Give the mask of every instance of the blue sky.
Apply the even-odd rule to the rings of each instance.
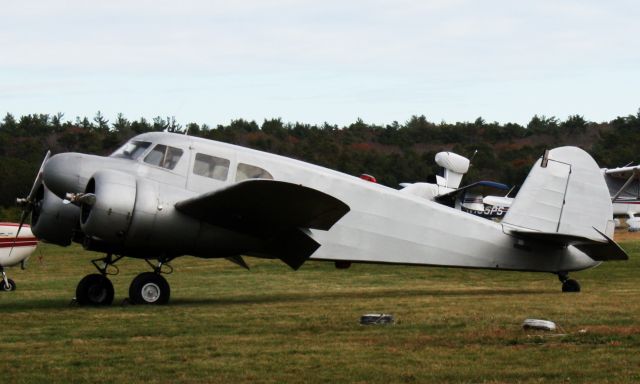
[[[433,121],[468,121],[481,116],[488,121],[527,123],[534,114],[559,117],[579,114],[592,121],[609,121],[617,116],[637,113],[640,103],[640,5],[633,1],[472,1],[468,0],[428,1],[326,1],[284,0],[211,1],[76,1],[35,0],[22,2],[3,1],[0,31],[0,114],[65,113],[65,119],[93,115],[99,110],[112,121],[119,111],[130,119],[175,116],[180,123],[194,122],[215,125],[239,118],[258,120],[273,118],[310,123],[348,124],[360,118],[369,123],[384,124],[423,114]]]

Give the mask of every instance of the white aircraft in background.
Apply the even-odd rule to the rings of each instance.
[[[500,220],[505,216],[513,202],[513,198],[507,196],[512,191],[504,184],[488,181],[481,181],[471,185],[471,187],[480,186],[487,186],[495,189],[508,190],[507,194],[503,196],[490,195],[484,196],[480,194],[468,192],[464,191],[456,204],[462,211],[476,215],[484,218]],[[437,199],[436,201],[441,201],[444,196]]]
[[[441,167],[442,175],[437,174],[431,179],[426,182],[406,183],[401,184],[402,187],[401,192],[420,196],[426,199],[433,201],[438,197],[458,190],[464,174],[467,172],[470,166],[470,160],[462,156],[452,152],[438,152],[435,157],[435,162]]]
[[[506,190],[510,192],[509,187],[504,184],[491,181],[480,181],[460,187],[462,179],[470,167],[470,160],[453,152],[438,152],[435,157],[435,162],[441,167],[441,172],[428,182],[402,183],[401,192],[417,195],[480,217],[491,219],[501,219],[508,211],[513,199],[505,196],[482,195],[470,192],[471,188],[486,187],[501,190]]]
[[[626,217],[626,222],[630,231],[640,231],[640,218],[635,217],[635,214],[640,213],[640,165],[636,166],[629,166],[610,169],[604,168],[602,172],[609,190],[613,205],[613,212],[615,218]]]
[[[104,257],[92,261],[99,272],[83,277],[76,289],[76,299],[80,305],[110,305],[114,298],[114,287],[107,275],[116,262],[125,256],[146,260],[153,269],[135,276],[129,288],[129,301],[139,304],[163,304],[169,301],[170,287],[163,275],[172,259],[185,255],[207,258],[224,258],[247,268],[243,256],[279,259],[296,270],[308,260],[330,261],[339,264],[360,262],[544,272],[557,274],[565,292],[581,291],[578,282],[568,277],[568,273],[594,267],[607,260],[624,260],[629,257],[613,240],[612,204],[607,187],[594,160],[580,148],[562,147],[548,151],[535,164],[501,223],[483,219],[424,198],[420,188],[406,188],[401,191],[297,160],[223,143],[183,135],[155,132],[136,136],[109,157],[72,153],[58,154],[45,161],[28,197],[18,200],[24,209],[22,223],[31,212],[33,233],[41,240],[64,246],[78,241],[88,250],[103,253]]]
[[[402,183],[402,192],[415,194],[430,200],[438,202],[484,218],[495,219],[501,219],[508,211],[515,198],[509,197],[510,191],[504,196],[489,195],[485,196],[475,193],[468,192],[469,189],[480,186],[486,186],[496,189],[508,190],[506,185],[489,181],[482,181],[459,187],[463,176],[469,170],[470,162],[467,158],[451,152],[441,152],[436,155],[435,160],[438,165],[442,167],[442,175],[436,175],[432,182],[408,183]],[[603,167],[601,171],[607,185],[613,205],[613,218],[625,218],[630,231],[640,231],[640,218],[634,216],[640,212],[640,165],[608,169]]]
[[[29,225],[23,225],[18,235],[19,223],[6,223],[0,222],[0,271],[2,278],[0,281],[0,291],[12,291],[16,289],[16,284],[12,279],[8,278],[4,269],[10,267],[20,265],[24,266],[26,262],[37,246],[37,240],[32,233]]]

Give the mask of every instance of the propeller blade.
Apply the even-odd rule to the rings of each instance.
[[[13,251],[15,247],[20,231],[21,230],[25,220],[26,220],[27,215],[25,211],[23,210],[21,217],[21,219],[14,238],[10,249],[9,252],[8,257],[10,260]]]
[[[16,234],[16,238],[17,238],[27,217],[31,212],[33,208],[34,202],[38,189],[42,185],[43,181],[43,170],[45,165],[51,154],[51,150],[48,150],[42,162],[29,194],[26,198],[19,198],[16,200],[17,204],[23,208],[20,223]]]
[[[21,216],[19,224],[14,241],[14,246],[16,241],[25,222],[30,212],[27,211],[27,209],[24,209],[21,214]]]
[[[43,170],[45,165],[51,154],[51,150],[48,150],[42,162],[29,194],[26,198],[19,198],[16,200],[17,204],[23,208],[22,211],[20,221],[11,247],[9,253],[9,257],[10,257],[14,248],[22,228],[28,216],[31,212],[33,210],[34,202],[37,192],[43,181]]]
[[[35,196],[39,187],[42,183],[43,177],[43,170],[45,165],[51,154],[51,150],[48,150],[42,163],[40,167],[36,178],[29,194],[27,198],[28,201],[32,203]]]

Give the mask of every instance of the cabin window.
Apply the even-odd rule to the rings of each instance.
[[[159,144],[154,147],[144,159],[144,162],[171,170],[174,169],[179,160],[183,154],[183,150],[181,149]]]
[[[193,171],[194,174],[218,180],[226,181],[229,169],[230,161],[226,159],[212,156],[200,153],[196,153]]]
[[[114,152],[110,157],[122,158],[136,160],[151,144],[150,142],[136,141],[129,141],[121,147]]]
[[[239,163],[237,169],[236,177],[236,181],[240,181],[248,179],[273,179],[273,176],[267,171],[259,167],[243,163]]]

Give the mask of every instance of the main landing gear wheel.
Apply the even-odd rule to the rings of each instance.
[[[114,289],[110,280],[102,274],[91,274],[84,277],[78,284],[76,291],[76,300],[79,305],[104,306],[112,304],[114,297]]]
[[[16,290],[16,286],[15,282],[11,279],[7,279],[7,285],[3,279],[0,279],[0,290],[5,291],[14,291]]]
[[[129,289],[129,299],[132,304],[154,304],[161,305],[165,304],[169,301],[170,293],[170,287],[166,279],[159,274],[154,272],[144,272],[135,277],[132,282]]]

